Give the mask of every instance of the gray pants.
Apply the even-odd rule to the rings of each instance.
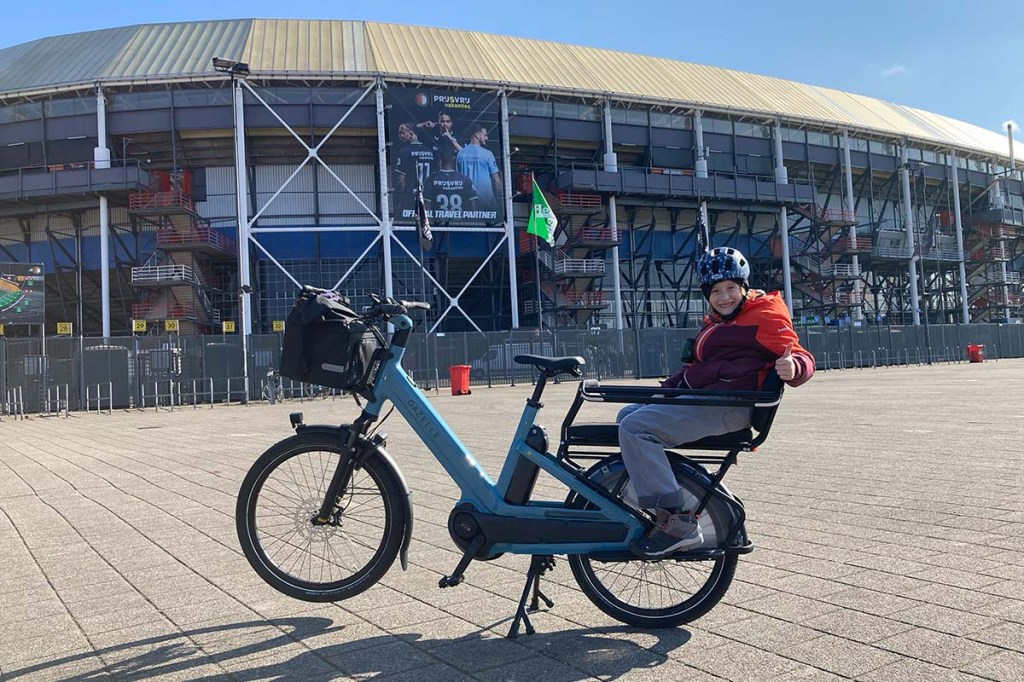
[[[619,442],[623,459],[641,508],[672,508],[684,506],[684,495],[673,474],[663,448],[695,441],[705,437],[724,434],[751,426],[751,407],[738,408],[655,404],[632,404],[624,407],[618,412]]]

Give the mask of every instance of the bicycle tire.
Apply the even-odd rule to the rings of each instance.
[[[574,577],[581,590],[603,613],[626,624],[647,628],[674,627],[700,618],[713,608],[725,594],[732,582],[738,560],[737,554],[724,554],[707,560],[685,561],[666,559],[652,561],[637,559],[614,562],[594,560],[585,555],[570,555],[568,559]],[[704,547],[715,547],[728,531],[732,515],[723,501],[713,498],[700,517],[705,537]],[[613,455],[592,466],[586,474],[610,491],[629,479],[620,455]],[[694,473],[677,457],[669,456],[676,479],[687,494],[687,501],[691,503],[699,499],[705,490],[693,479]]]
[[[398,477],[377,448],[369,453],[339,498],[342,509],[339,525],[314,526],[311,521],[318,511],[326,489],[341,457],[339,439],[321,434],[299,434],[273,445],[253,464],[242,483],[236,505],[236,530],[244,553],[251,566],[269,585],[289,596],[306,601],[323,602],[347,599],[364,591],[377,582],[391,567],[403,542],[407,500]]]

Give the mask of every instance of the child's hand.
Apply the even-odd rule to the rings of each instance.
[[[685,371],[689,365],[686,365],[671,376],[660,382],[660,386],[664,388],[678,388],[682,384]]]
[[[786,346],[786,347],[781,357],[776,360],[775,369],[780,378],[784,381],[792,380],[796,375],[796,364],[792,356],[792,342]]]

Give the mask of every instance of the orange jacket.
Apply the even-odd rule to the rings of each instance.
[[[758,390],[777,359],[783,355],[787,346],[792,343],[792,354],[796,367],[796,376],[786,383],[791,386],[799,386],[809,380],[815,371],[814,357],[801,346],[784,301],[778,292],[768,293],[752,289],[737,316],[730,320],[722,320],[715,312],[707,316],[694,344],[694,361],[663,384],[667,386],[674,385],[696,389],[731,390]]]

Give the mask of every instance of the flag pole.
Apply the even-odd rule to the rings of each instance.
[[[540,240],[534,237],[535,245],[534,254],[535,252],[535,275],[537,291],[538,328],[539,332],[543,332],[543,319],[542,296],[541,288],[540,265],[539,254]]]

